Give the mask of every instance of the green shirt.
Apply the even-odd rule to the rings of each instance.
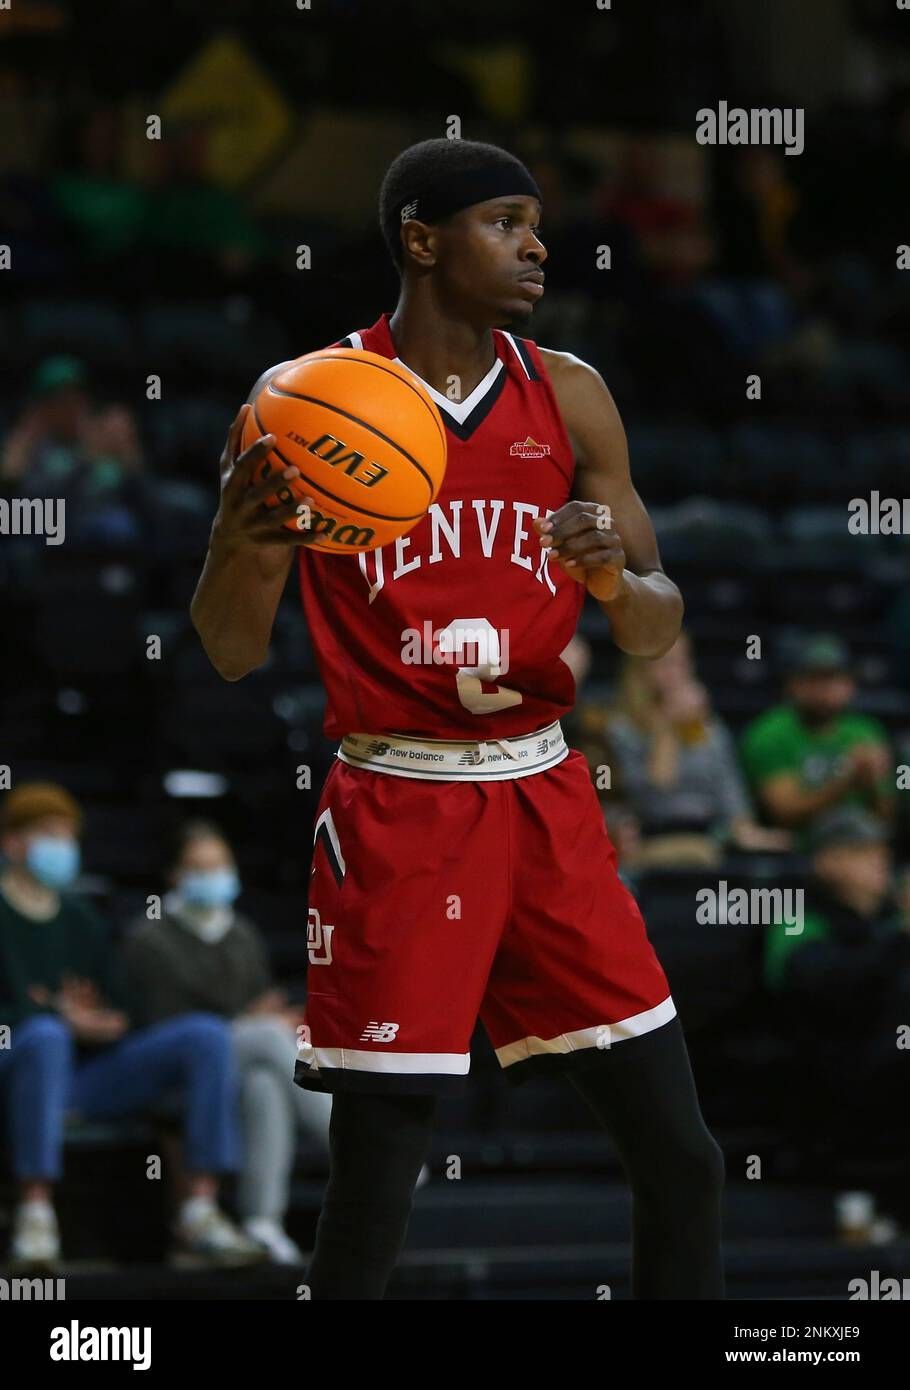
[[[89,252],[100,259],[128,251],[140,236],[149,196],[138,184],[110,178],[75,173],[58,176],[52,183],[52,192],[63,214],[79,231]]]
[[[793,773],[805,790],[817,790],[844,769],[847,752],[861,744],[888,746],[887,734],[877,720],[860,714],[845,712],[823,728],[815,729],[805,726],[792,704],[782,704],[759,716],[744,732],[741,743],[741,757],[746,774],[754,791],[758,792],[765,783],[778,774]],[[870,791],[855,789],[845,792],[841,804],[865,805],[871,798]],[[880,794],[892,793],[895,787],[884,779],[880,786]]]
[[[787,932],[783,923],[767,927],[764,938],[764,978],[768,989],[779,994],[787,991],[794,981],[788,977],[795,954],[810,943],[825,942],[836,949],[814,975],[802,980],[801,993],[806,1009],[820,1010],[826,1026],[839,1029],[838,1020],[850,1015],[878,1026],[875,1003],[869,1004],[903,967],[901,961],[910,961],[910,941],[903,930],[899,912],[885,910],[873,919],[864,920],[844,907],[818,901],[804,914],[802,933]]]
[[[829,928],[825,918],[819,913],[808,912],[804,915],[802,933],[794,932],[795,923],[775,923],[765,928],[763,965],[765,983],[770,990],[777,991],[783,987],[786,967],[791,956],[794,951],[814,940],[825,940],[829,935]]]
[[[14,908],[0,889],[0,1023],[15,1023],[32,1014],[48,1011],[49,1006],[39,1004],[29,996],[30,986],[44,986],[52,995],[59,991],[66,974],[94,982],[104,1004],[113,1005],[118,1003],[112,975],[113,960],[107,928],[88,906],[69,895],[62,895],[57,916],[45,921],[34,921]]]

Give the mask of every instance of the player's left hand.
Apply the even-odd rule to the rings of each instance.
[[[605,503],[571,501],[546,518],[532,518],[541,543],[571,577],[584,584],[592,595],[602,603],[616,598],[622,585],[626,557],[620,537],[613,527],[610,509]]]

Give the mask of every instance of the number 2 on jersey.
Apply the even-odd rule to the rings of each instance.
[[[499,634],[486,618],[471,619],[455,619],[439,633],[440,649],[457,657],[468,647],[475,648],[478,665],[459,666],[456,670],[457,693],[462,706],[473,714],[487,714],[522,703],[521,692],[497,684],[494,692],[484,692],[482,682],[492,683],[502,671],[503,649]],[[504,637],[506,661],[508,656],[508,633]]]

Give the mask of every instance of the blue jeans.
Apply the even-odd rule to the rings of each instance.
[[[204,1013],[185,1014],[132,1033],[87,1060],[76,1062],[72,1035],[68,1025],[54,1014],[34,1014],[12,1027],[12,1048],[0,1051],[0,1095],[6,1093],[13,1171],[20,1180],[56,1180],[61,1176],[64,1116],[71,1109],[89,1121],[111,1120],[141,1112],[177,1086],[183,1094],[185,1161],[188,1172],[221,1173],[238,1168],[240,1149],[236,1107],[236,1086],[229,1021]]]

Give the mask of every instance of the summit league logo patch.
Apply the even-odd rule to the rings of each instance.
[[[510,456],[517,456],[523,458],[539,458],[549,455],[551,451],[550,445],[538,443],[530,435],[523,441],[516,441],[510,448]]]

